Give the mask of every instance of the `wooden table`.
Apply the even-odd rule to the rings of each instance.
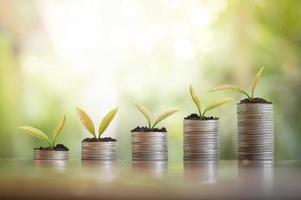
[[[0,160],[0,199],[82,199],[86,200],[93,199],[137,199],[141,200],[150,199],[241,199],[249,198],[264,199],[301,199],[301,161],[294,161],[256,162],[238,161],[220,161],[216,163],[208,162],[133,162],[129,161],[103,162],[72,160],[68,162],[58,161],[54,162],[26,160]]]

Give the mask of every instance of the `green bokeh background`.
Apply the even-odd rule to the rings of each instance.
[[[37,127],[50,134],[64,112],[67,116],[67,122],[59,141],[71,148],[71,158],[80,158],[80,141],[89,134],[81,126],[75,112],[75,106],[80,105],[87,109],[96,123],[100,122],[102,116],[118,103],[120,109],[118,115],[105,135],[117,137],[119,144],[119,159],[131,159],[131,129],[146,122],[134,107],[132,103],[140,103],[148,107],[155,115],[171,107],[181,108],[181,112],[168,119],[160,125],[167,127],[169,134],[169,155],[171,160],[182,160],[182,128],[183,118],[196,110],[189,96],[188,86],[191,82],[205,104],[220,96],[232,96],[238,101],[242,96],[232,93],[206,94],[206,90],[218,85],[226,83],[236,84],[247,89],[256,72],[262,66],[266,67],[255,94],[273,102],[275,115],[276,159],[301,159],[301,124],[300,115],[301,92],[300,88],[301,76],[301,0],[283,0],[271,1],[267,0],[245,1],[232,0],[202,1],[88,1],[44,1],[0,0],[0,158],[32,158],[32,147],[44,144],[20,132],[16,127],[25,124]],[[210,113],[220,117],[221,159],[235,159],[236,139],[236,104],[230,104]],[[104,34],[92,34],[98,31]]]

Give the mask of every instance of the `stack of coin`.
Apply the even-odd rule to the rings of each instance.
[[[69,151],[63,151],[47,150],[40,150],[34,149],[34,160],[68,160],[69,155]]]
[[[183,147],[184,153],[184,160],[199,161],[214,161],[219,159],[219,145],[218,134],[219,120],[190,120],[184,119],[184,143]]]
[[[167,132],[132,132],[132,160],[137,161],[161,161],[168,160],[168,153],[167,136]]]
[[[238,116],[238,160],[274,160],[274,131],[273,108],[273,104],[238,104],[237,114]]]
[[[117,142],[82,142],[82,151],[81,149],[82,160],[116,160],[117,158]]]

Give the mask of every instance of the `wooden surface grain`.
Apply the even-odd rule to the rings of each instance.
[[[301,161],[293,161],[257,162],[231,160],[227,161],[211,162],[136,162],[127,161],[107,162],[72,160],[67,162],[61,161],[6,160],[0,160],[0,199],[118,199],[193,199],[294,199],[301,199]]]

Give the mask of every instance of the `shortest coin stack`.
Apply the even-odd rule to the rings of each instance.
[[[167,137],[167,132],[132,132],[132,160],[137,161],[163,161],[168,160],[168,156]]]
[[[82,160],[116,160],[117,158],[117,142],[82,142],[82,153],[81,151],[82,156]]]
[[[239,104],[237,112],[238,116],[238,160],[274,160],[274,137],[273,114],[273,104]]]
[[[183,147],[184,153],[184,161],[215,161],[219,159],[219,151],[218,132],[219,120],[190,120],[184,119],[184,143]]]
[[[68,160],[69,155],[69,151],[63,151],[47,150],[36,150],[35,148],[34,153],[34,160]]]

